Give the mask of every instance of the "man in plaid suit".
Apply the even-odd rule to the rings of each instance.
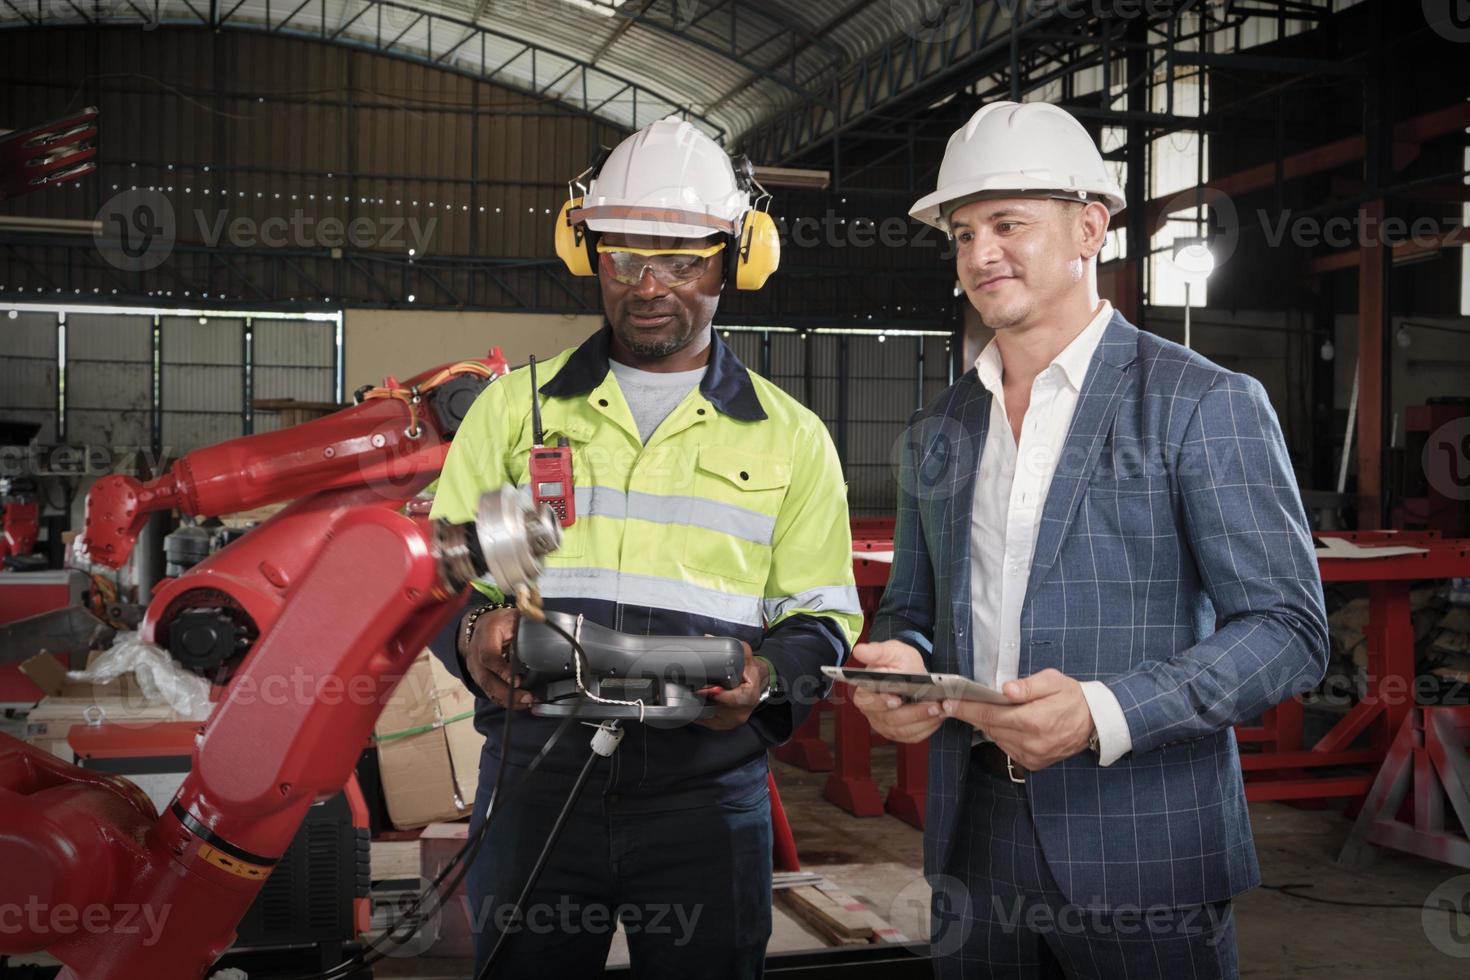
[[[931,738],[924,870],[934,890],[931,937],[938,976],[1212,978],[1238,975],[1231,900],[1260,881],[1232,725],[1318,683],[1325,668],[1328,642],[1319,571],[1283,437],[1261,384],[1132,326],[1097,294],[1096,259],[1122,196],[1087,133],[1067,112],[1047,104],[991,103],[949,141],[936,192],[917,202],[911,214],[954,235],[959,281],[994,337],[968,373],[914,417],[904,439],[893,571],[870,638],[852,652],[862,667],[960,673],[1002,690],[1011,704],[915,703],[859,691],[853,696],[879,733],[902,742]]]

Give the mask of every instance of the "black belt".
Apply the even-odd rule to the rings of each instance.
[[[1029,772],[1021,765],[1013,761],[995,742],[986,740],[975,744],[971,750],[971,761],[987,771],[1007,779],[1014,783],[1024,784]]]

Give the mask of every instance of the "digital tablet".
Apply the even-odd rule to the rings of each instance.
[[[969,678],[954,674],[925,673],[921,674],[823,666],[821,671],[830,678],[877,692],[895,694],[911,701],[937,701],[947,699],[969,700],[1010,706],[1012,702],[1002,693]]]

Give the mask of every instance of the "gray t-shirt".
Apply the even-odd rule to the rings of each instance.
[[[611,360],[610,366],[634,417],[642,442],[646,444],[659,425],[702,379],[707,369],[703,367],[690,371],[669,373],[651,372],[631,367]]]

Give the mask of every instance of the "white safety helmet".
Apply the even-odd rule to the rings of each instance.
[[[724,149],[689,122],[671,116],[650,125],[617,144],[588,184],[581,211],[576,215],[591,231],[699,239],[717,234],[736,234],[741,216],[752,206],[750,190],[739,185],[731,159]]]
[[[963,200],[992,197],[1041,195],[1083,201],[1100,200],[1113,215],[1125,207],[1123,195],[1090,135],[1073,116],[1060,107],[1043,102],[1025,103],[998,101],[983,105],[949,140],[939,171],[937,189],[915,203],[909,213],[916,220],[949,232],[949,215]]]
[[[595,239],[607,233],[674,238],[706,238],[720,235],[729,243],[725,255],[725,281],[742,290],[759,290],[780,264],[780,235],[767,209],[771,197],[755,179],[754,167],[744,155],[732,159],[719,145],[687,121],[671,117],[657,121],[620,142],[604,159],[570,182],[568,199],[557,215],[554,232],[556,253],[574,276],[593,276],[597,267]]]

